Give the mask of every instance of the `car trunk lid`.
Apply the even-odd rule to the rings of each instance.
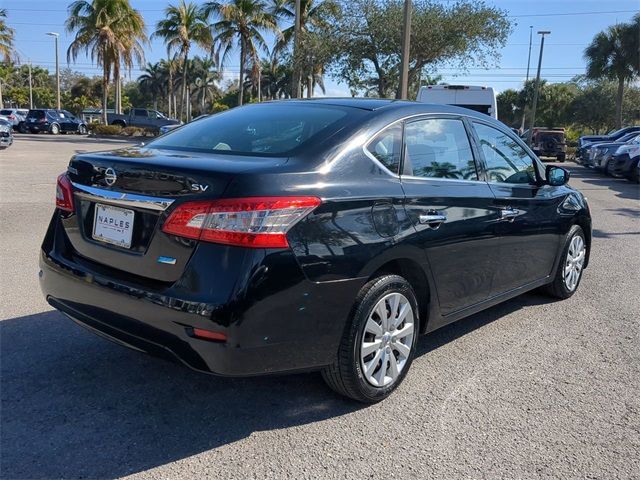
[[[281,164],[287,160],[200,154],[170,151],[160,151],[148,148],[127,148],[110,152],[76,155],[69,163],[67,174],[73,188],[75,215],[62,215],[62,223],[75,253],[85,259],[112,269],[112,274],[133,275],[164,282],[173,282],[179,279],[198,242],[163,233],[160,227],[175,206],[185,201],[220,198],[233,177],[239,172]]]

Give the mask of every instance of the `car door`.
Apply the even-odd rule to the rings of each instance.
[[[133,109],[133,113],[134,117],[132,125],[144,128],[150,127],[151,126],[148,113],[146,109]]]
[[[421,117],[407,122],[404,129],[404,159],[401,179],[406,198],[405,208],[415,227],[416,233],[415,242],[425,253],[436,287],[440,313],[445,316],[486,300],[491,295],[494,264],[499,260],[498,212],[494,205],[494,196],[491,189],[481,176],[468,134],[469,127],[462,118],[454,116]]]
[[[561,240],[562,232],[562,223],[559,218],[558,208],[565,195],[562,188],[545,185],[542,181],[542,168],[537,159],[530,154],[520,140],[511,133],[479,120],[473,120],[474,139],[481,154],[482,167],[489,186],[495,196],[494,205],[500,212],[501,219],[499,223],[500,245],[500,257],[496,267],[492,294],[497,295],[531,283],[546,277],[551,273]]]

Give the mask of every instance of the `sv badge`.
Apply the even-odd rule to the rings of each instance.
[[[195,192],[205,192],[209,187],[209,185],[197,184],[192,184],[191,186],[191,190]]]

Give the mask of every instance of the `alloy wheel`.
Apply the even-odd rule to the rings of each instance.
[[[373,308],[364,328],[360,349],[360,358],[362,371],[368,383],[376,387],[385,387],[395,382],[404,368],[411,353],[414,335],[414,314],[410,301],[403,295],[396,292],[384,296]]]
[[[563,272],[564,281],[566,288],[570,291],[574,291],[578,284],[585,260],[586,256],[586,248],[584,240],[580,235],[575,235],[571,240],[568,249]]]

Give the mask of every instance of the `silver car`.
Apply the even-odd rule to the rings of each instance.
[[[20,123],[25,121],[28,109],[6,108],[8,109],[0,109],[0,118],[5,119],[11,123],[14,130],[17,130]]]
[[[13,134],[12,136],[13,125],[8,121],[0,119],[0,150],[5,149],[12,145],[13,141]]]

